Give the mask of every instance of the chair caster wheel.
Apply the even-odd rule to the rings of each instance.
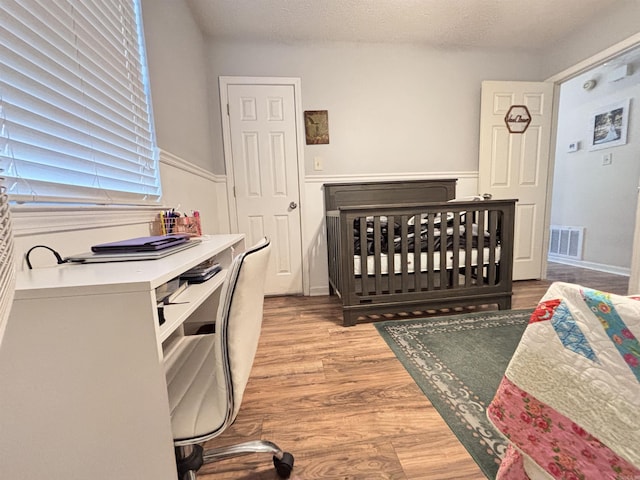
[[[294,462],[294,458],[292,454],[288,452],[283,452],[282,459],[278,459],[275,455],[273,458],[273,462],[278,475],[282,478],[286,479],[289,478],[293,469]]]

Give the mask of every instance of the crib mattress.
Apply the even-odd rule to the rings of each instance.
[[[394,256],[394,274],[402,274],[402,254],[396,253]],[[388,254],[380,254],[381,274],[388,274]],[[368,275],[375,275],[375,256],[367,256],[367,271]],[[415,266],[414,253],[407,253],[407,269],[409,273],[414,273]],[[354,271],[355,275],[361,275],[361,255],[354,255]],[[466,251],[460,249],[458,259],[458,267],[463,269],[466,265]],[[434,271],[439,271],[441,266],[440,261],[441,252],[438,251],[433,253]],[[446,251],[446,270],[452,269],[454,265],[452,251]],[[427,272],[427,252],[421,252],[420,267],[422,272]],[[471,266],[478,266],[478,249],[472,249],[471,254]],[[482,257],[484,266],[489,263],[489,257],[490,247],[484,247]],[[495,247],[495,261],[497,264],[500,260],[500,246]]]

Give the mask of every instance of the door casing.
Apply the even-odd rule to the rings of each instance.
[[[551,145],[556,146],[556,139],[558,119],[560,84],[595,67],[604,63],[628,51],[640,47],[640,33],[637,33],[586,59],[545,80],[555,84],[554,100],[554,106],[552,118],[552,132]],[[640,229],[637,222],[636,224],[632,252],[631,273],[628,292],[631,294],[640,293]],[[551,148],[549,159],[549,171],[547,193],[552,193],[553,174],[552,173],[555,166],[555,148]],[[545,232],[550,232],[551,202],[549,201],[546,208],[545,217]],[[542,272],[547,272],[547,257],[543,256]],[[545,235],[544,251],[548,251],[549,235]],[[636,218],[640,219],[640,197],[636,209]]]

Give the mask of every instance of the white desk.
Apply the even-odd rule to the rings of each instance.
[[[216,235],[194,247],[157,260],[80,265],[68,264],[18,273],[14,304],[0,352],[0,470],[2,477],[35,480],[88,479],[97,480],[132,479],[175,480],[176,472],[162,352],[171,348],[172,340],[183,334],[185,320],[205,317],[213,321],[219,290],[234,253],[245,249],[244,235]],[[188,269],[215,255],[224,270],[205,283],[189,286],[176,301],[189,303],[165,307],[166,323],[158,325],[155,289]]]

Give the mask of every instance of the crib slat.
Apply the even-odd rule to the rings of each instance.
[[[479,286],[483,285],[484,281],[484,276],[483,272],[484,268],[484,248],[485,220],[485,216],[486,210],[481,210],[478,215],[477,226],[478,224],[477,249],[477,270],[476,281]]]
[[[336,282],[335,288],[342,294],[342,270],[340,264],[341,254],[339,238],[339,221],[338,217],[330,217],[331,222],[330,222],[332,233],[332,268]]]
[[[381,239],[382,235],[381,228],[381,220],[380,216],[375,215],[373,224],[374,246],[374,255],[375,277],[375,289],[376,295],[380,295],[382,291],[381,284],[382,279],[381,270],[382,270],[381,263]]]
[[[361,264],[360,271],[361,273],[360,278],[362,295],[369,295],[368,283],[368,242],[366,228],[366,217],[359,217],[360,245],[360,260]]]
[[[451,251],[453,265],[452,269],[452,273],[451,286],[454,288],[459,285],[459,268],[460,246],[460,212],[454,212],[453,225],[454,234],[453,235],[453,240],[452,253]]]
[[[395,217],[389,215],[387,218],[388,225],[387,234],[387,268],[389,285],[388,286],[390,294],[396,292],[395,258],[395,247],[394,243],[395,229]]]
[[[473,239],[473,214],[467,210],[465,217],[465,286],[467,287],[471,286],[472,282],[472,261],[473,247],[472,243]]]
[[[409,284],[408,261],[408,219],[407,215],[402,215],[401,220],[401,255],[400,259],[401,269],[401,291],[404,293],[409,291]]]
[[[445,212],[440,212],[441,223],[440,224],[440,289],[448,288],[449,283],[447,277],[449,273],[447,270],[447,254],[448,232],[447,220],[448,212],[444,211]]]
[[[421,225],[422,218],[422,214],[418,212],[414,214],[414,250],[413,254],[414,262],[414,285],[415,291],[422,291],[422,279],[421,274],[422,270],[421,261],[421,246],[422,240],[421,235],[422,223]]]
[[[434,253],[435,247],[434,236],[435,212],[428,212],[427,235],[427,254],[426,252],[427,260],[427,290],[432,290],[435,288],[434,267]]]
[[[488,271],[488,285],[496,285],[496,259],[497,237],[497,220],[498,212],[494,210],[489,211],[488,230],[490,234],[489,241],[489,256],[487,269]]]

